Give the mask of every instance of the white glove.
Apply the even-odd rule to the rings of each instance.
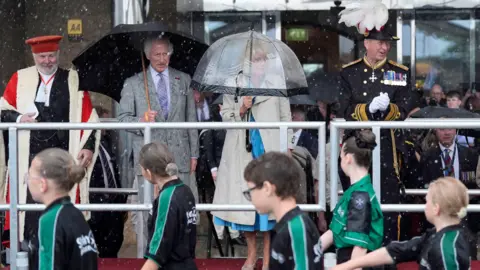
[[[370,104],[369,109],[370,113],[374,113],[380,110],[380,111],[384,111],[388,108],[390,101],[389,96],[388,98],[388,93],[380,93],[380,95],[374,98]]]
[[[380,103],[381,106],[379,110],[381,111],[385,111],[388,107],[390,103],[390,99],[389,98],[388,93],[380,93],[379,97]]]
[[[381,107],[380,103],[378,99],[378,97],[375,97],[372,101],[369,106],[369,110],[372,114],[377,112],[380,108]]]

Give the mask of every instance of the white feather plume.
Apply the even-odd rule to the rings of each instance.
[[[374,28],[380,31],[383,26],[387,23],[388,19],[388,9],[385,4],[382,3],[382,0],[365,0],[361,1],[354,2],[351,6],[340,12],[340,18],[339,23],[345,23],[345,25],[349,27],[353,26],[357,27],[359,33],[364,34],[366,30],[370,31]]]

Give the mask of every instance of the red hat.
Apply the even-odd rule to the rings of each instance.
[[[41,37],[36,37],[28,39],[25,43],[31,46],[31,48],[33,53],[40,53],[57,51],[59,48],[59,43],[62,38],[62,36],[39,36]]]

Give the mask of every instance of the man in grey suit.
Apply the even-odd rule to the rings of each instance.
[[[159,37],[152,39],[148,39],[144,45],[144,51],[150,62],[147,72],[149,95],[151,110],[149,110],[145,90],[143,73],[139,73],[129,78],[125,81],[121,96],[118,118],[120,122],[197,122],[196,108],[192,89],[190,89],[191,76],[168,66],[173,52],[173,46],[168,39]],[[198,201],[198,193],[195,180],[195,172],[198,154],[198,131],[182,129],[172,130],[153,129],[151,135],[152,141],[157,141],[165,144],[174,155],[176,163],[179,169],[179,178],[189,186]],[[143,179],[138,161],[138,155],[144,143],[143,131],[137,130],[132,130],[132,149],[134,160],[137,187],[143,186]],[[139,188],[139,198],[143,198],[143,189]],[[144,227],[144,241],[147,233],[146,227]]]

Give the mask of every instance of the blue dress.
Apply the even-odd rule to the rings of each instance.
[[[221,226],[228,226],[234,230],[251,232],[255,231],[259,231],[263,232],[272,230],[276,222],[268,219],[268,214],[258,214],[258,212],[255,212],[255,221],[254,225],[248,225],[235,223],[224,220],[214,216],[214,224]],[[259,129],[253,129],[249,131],[250,133],[250,142],[252,145],[252,154],[254,160],[259,157],[265,153],[263,142],[261,137]],[[252,113],[249,122],[256,122]],[[254,97],[253,102],[256,101]]]

